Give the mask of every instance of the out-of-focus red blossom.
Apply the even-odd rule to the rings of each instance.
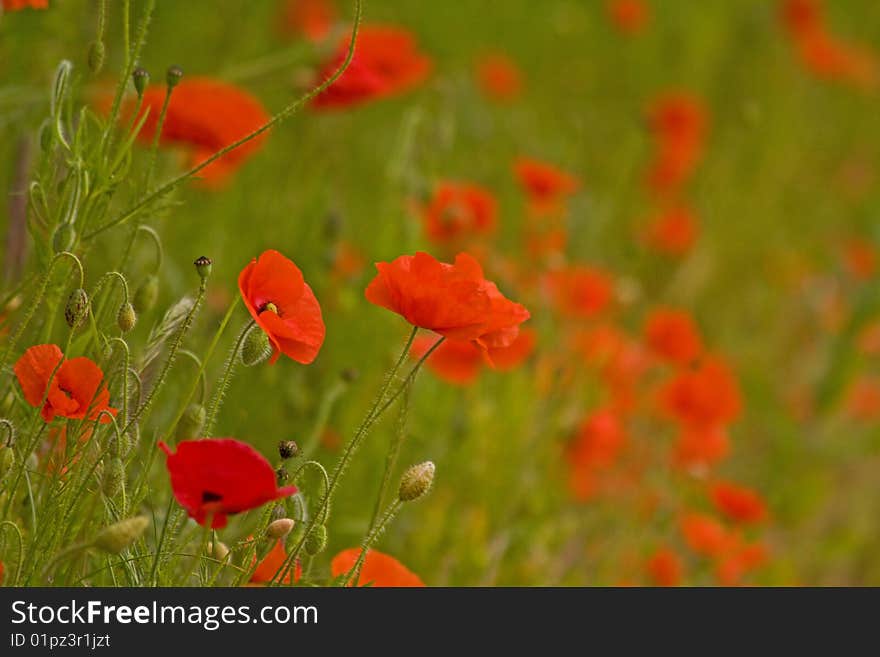
[[[819,0],[781,0],[781,17],[787,29],[796,34],[805,34],[817,31],[824,28],[824,19]]]
[[[288,556],[283,543],[279,538],[276,542],[271,551],[258,563],[256,553],[253,557],[252,562],[252,567],[256,566],[248,583],[255,585],[262,584],[267,584],[272,581],[282,568]],[[297,561],[293,569],[289,569],[280,583],[289,584],[300,580],[302,573],[301,564]]]
[[[174,87],[160,138],[160,146],[180,146],[189,152],[189,167],[201,164],[216,152],[244,137],[266,123],[270,118],[260,101],[248,92],[230,83],[206,77],[185,77]],[[251,157],[262,148],[268,134],[264,133],[231,151],[199,172],[200,183],[208,187],[221,187]],[[151,85],[144,92],[140,118],[147,112],[146,118],[137,139],[145,144],[151,143],[154,138],[166,93],[165,85]],[[129,100],[123,109],[122,116],[127,117],[135,110],[135,100]]]
[[[379,587],[421,587],[425,586],[420,577],[411,571],[393,557],[376,550],[370,550],[365,557],[358,582],[351,582],[350,586],[357,585]],[[345,574],[353,568],[360,554],[360,548],[349,548],[338,553],[331,561],[331,573],[334,578]]]
[[[523,88],[522,74],[519,68],[510,57],[503,53],[495,52],[486,54],[477,59],[475,66],[475,77],[482,92],[490,99],[501,102],[509,102],[515,100],[521,96]]]
[[[167,456],[166,464],[175,498],[191,517],[204,527],[209,520],[211,528],[220,529],[227,525],[227,516],[259,507],[268,502],[292,495],[298,490],[295,486],[277,487],[275,470],[263,456],[247,443],[227,438],[211,438],[179,442],[176,453],[164,442],[160,442],[159,446]]]
[[[680,365],[685,365],[695,360],[702,351],[702,342],[699,331],[693,319],[687,312],[669,308],[657,308],[649,314],[644,327],[644,335],[646,344],[655,355],[663,360]]]
[[[325,329],[320,306],[310,287],[305,281],[299,268],[290,260],[276,250],[267,250],[248,264],[239,274],[239,288],[247,309],[260,328],[267,334],[273,349],[269,363],[275,363],[281,353],[300,363],[309,364],[315,359],[324,341]]]
[[[281,27],[285,33],[294,36],[302,35],[307,39],[314,42],[322,41],[328,36],[334,23],[337,19],[338,15],[337,9],[331,0],[285,0],[282,9]]]
[[[704,469],[710,467],[727,457],[730,452],[730,440],[725,429],[717,427],[682,427],[674,445],[673,457],[674,463],[681,467],[691,469]]]
[[[719,559],[715,569],[715,575],[720,584],[727,586],[736,586],[742,583],[743,576],[765,564],[769,556],[767,548],[763,543],[756,542],[748,544],[742,544]]]
[[[430,240],[439,244],[461,245],[471,238],[491,234],[497,226],[497,201],[491,192],[485,188],[475,184],[444,181],[437,186],[432,197],[422,210],[425,232]]]
[[[744,524],[755,524],[765,521],[769,515],[766,504],[760,495],[751,489],[734,483],[721,481],[714,484],[711,489],[712,500],[717,510],[732,520]]]
[[[545,277],[546,290],[556,309],[568,316],[587,319],[595,317],[607,308],[612,300],[613,290],[613,282],[610,274],[600,268],[584,265],[574,265],[550,272]]]
[[[862,355],[876,357],[880,356],[880,317],[870,322],[860,330],[857,340],[857,346]]]
[[[647,565],[648,573],[652,581],[655,585],[668,587],[677,586],[681,583],[683,575],[684,568],[681,560],[677,553],[670,548],[659,548],[649,559]]]
[[[68,458],[67,433],[67,425],[51,428],[48,437],[40,456],[45,456],[46,471],[50,474],[65,475],[71,466],[78,462],[81,457],[81,452],[77,451],[72,457]],[[93,426],[85,426],[79,433],[77,441],[80,446],[85,445],[91,438],[93,434]]]
[[[526,249],[530,257],[537,259],[560,256],[565,251],[568,241],[568,232],[564,227],[542,226],[539,228],[526,229],[525,235]]]
[[[703,358],[694,369],[680,371],[660,389],[660,402],[663,410],[683,425],[695,428],[710,428],[725,425],[736,419],[741,409],[741,397],[737,380],[727,364],[720,357],[711,355]]]
[[[513,166],[515,175],[520,185],[528,197],[532,210],[541,213],[552,213],[558,211],[559,207],[563,205],[567,198],[575,193],[579,186],[579,179],[551,164],[533,159],[521,157],[516,159]]]
[[[877,251],[873,244],[867,241],[859,239],[850,239],[844,246],[843,256],[845,265],[848,272],[855,278],[863,281],[871,278],[876,274],[878,266],[878,256]]]
[[[648,185],[653,191],[666,195],[674,195],[689,179],[702,156],[708,123],[707,111],[702,101],[692,94],[672,92],[661,95],[652,102],[648,110],[648,124],[656,142],[654,159],[648,170]]]
[[[699,235],[699,222],[693,211],[684,205],[678,204],[665,209],[650,219],[644,234],[644,241],[648,247],[657,252],[665,255],[680,257],[685,255],[691,250]]]
[[[634,35],[642,32],[650,19],[649,9],[644,0],[607,0],[606,5],[606,10],[614,27],[623,34]]]
[[[334,245],[331,276],[336,282],[345,281],[349,281],[361,275],[366,265],[366,261],[364,256],[360,250],[353,244],[347,241],[342,241]]]
[[[432,61],[419,51],[414,35],[404,28],[384,25],[362,25],[358,32],[353,59],[340,78],[312,101],[312,107],[318,110],[343,109],[405,92],[421,84],[428,76],[432,68]],[[334,74],[347,57],[350,41],[350,35],[342,40],[332,57],[320,68],[317,83],[323,82]]]
[[[872,421],[880,419],[880,377],[864,375],[854,380],[850,385],[845,396],[845,410],[852,418],[863,421]]]
[[[637,341],[627,337],[600,370],[601,377],[607,388],[609,395],[610,405],[619,412],[627,412],[633,409],[639,401],[640,395],[637,387],[643,375],[649,369],[652,360],[646,349]]]
[[[49,5],[48,0],[2,0],[2,6],[5,11],[17,11],[29,8],[32,9],[48,9]]]
[[[589,416],[579,427],[576,437],[567,451],[567,457],[570,468],[569,473],[569,489],[574,499],[581,502],[585,502],[594,497],[602,487],[602,474],[615,464],[621,451],[626,443],[626,434],[619,417],[613,410],[601,409]]]
[[[5,572],[5,567],[2,561],[0,561],[0,586],[2,586]]]
[[[531,317],[525,307],[504,297],[495,284],[485,279],[480,265],[471,255],[460,253],[453,264],[442,263],[426,253],[420,252],[412,256],[408,255],[400,256],[390,263],[380,262],[376,264],[378,274],[368,286],[365,295],[370,302],[401,315],[412,325],[431,330],[450,339],[461,340],[473,340],[484,349],[510,346],[519,334],[519,325]]]
[[[85,419],[94,420],[99,417],[100,423],[107,423],[111,421],[104,412],[116,415],[117,409],[109,407],[109,392],[101,368],[89,358],[81,357],[65,360],[60,348],[52,343],[29,347],[15,364],[13,369],[26,400],[32,406],[41,407],[41,415],[45,422],[51,422],[56,415],[71,419]]]
[[[713,556],[723,553],[731,545],[731,539],[728,531],[723,524],[713,517],[703,513],[691,512],[682,517],[679,524],[683,536],[689,548],[698,554]]]

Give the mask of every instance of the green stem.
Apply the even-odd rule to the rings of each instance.
[[[203,430],[204,437],[210,437],[212,432],[216,417],[236,366],[238,356],[245,338],[252,327],[257,323],[252,318],[241,331],[227,360],[223,374],[217,386],[212,399],[210,408],[208,412]]]

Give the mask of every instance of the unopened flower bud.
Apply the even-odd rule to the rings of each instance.
[[[98,74],[102,69],[105,61],[106,49],[104,43],[101,41],[93,41],[89,47],[87,60],[90,71],[94,74]]]
[[[104,494],[108,497],[114,497],[122,490],[125,474],[123,464],[119,457],[115,457],[110,459],[109,463],[104,470],[102,478],[102,487]]]
[[[270,522],[276,520],[287,517],[287,510],[284,504],[275,504],[272,509],[270,515]]]
[[[280,457],[285,460],[292,458],[298,455],[299,451],[299,445],[294,441],[290,440],[288,441],[280,441],[278,445],[278,449]]]
[[[399,490],[399,499],[405,502],[415,500],[425,495],[429,490],[433,482],[435,471],[435,464],[429,460],[412,466],[405,471],[401,478]]]
[[[212,272],[213,261],[209,258],[205,256],[201,256],[194,261],[194,264],[198,274],[204,281]]]
[[[207,554],[218,561],[224,561],[230,553],[229,548],[222,542],[218,541],[216,542],[209,542],[207,546]]]
[[[193,439],[198,437],[201,432],[206,420],[206,409],[202,404],[194,403],[188,406],[178,423],[176,429],[175,434],[178,441]]]
[[[141,537],[150,523],[149,516],[137,516],[123,520],[103,529],[94,540],[93,546],[112,554],[118,554],[131,545]]]
[[[280,486],[287,482],[289,478],[289,474],[286,469],[282,465],[276,469],[275,474],[276,474],[277,484]]]
[[[142,97],[150,79],[150,75],[148,71],[141,67],[136,67],[132,73],[132,80],[137,93],[138,97]]]
[[[241,350],[241,360],[243,365],[250,367],[258,364],[266,360],[272,354],[272,349],[267,335],[260,327],[254,326],[249,331],[244,340]]]
[[[294,521],[289,518],[280,518],[270,523],[266,530],[266,534],[269,538],[276,539],[280,539],[290,533],[294,525]]]
[[[170,89],[173,89],[179,82],[182,78],[184,73],[180,67],[175,65],[168,68],[166,75],[166,83]]]
[[[346,383],[351,383],[357,380],[359,373],[357,369],[353,368],[345,368],[340,374],[341,379]]]
[[[81,324],[88,314],[89,306],[89,301],[87,293],[81,288],[76,288],[69,296],[65,309],[65,318],[69,327],[74,328]]]
[[[131,303],[126,302],[121,305],[117,314],[117,325],[123,333],[126,333],[133,329],[137,321],[137,315]]]
[[[76,238],[76,231],[72,223],[61,223],[56,229],[53,236],[53,247],[55,252],[58,253],[65,251],[69,251],[72,247]]]
[[[320,553],[325,549],[327,542],[327,531],[324,525],[319,524],[314,526],[306,537],[303,547],[308,555],[314,556]]]
[[[159,282],[158,277],[150,274],[136,291],[133,300],[133,305],[138,314],[142,314],[150,310],[155,306],[158,299],[159,291]]]

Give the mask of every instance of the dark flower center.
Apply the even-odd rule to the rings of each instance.
[[[222,499],[222,495],[208,490],[202,492],[202,503],[205,504],[214,502],[218,502]]]

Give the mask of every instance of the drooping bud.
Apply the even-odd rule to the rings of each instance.
[[[168,68],[166,75],[166,84],[168,85],[169,89],[173,89],[179,83],[183,76],[183,71],[180,67],[175,65]]]
[[[203,405],[196,403],[192,403],[186,409],[178,423],[175,432],[176,439],[179,441],[197,438],[200,434],[206,420],[206,410]]]
[[[93,542],[93,546],[111,554],[118,554],[131,545],[141,537],[151,522],[148,516],[136,516],[118,522],[101,530]]]
[[[290,533],[294,525],[294,521],[289,518],[280,518],[270,523],[266,530],[266,534],[269,538],[276,539],[280,539]]]
[[[289,474],[286,469],[282,465],[275,470],[277,485],[282,486],[287,482],[289,478]]]
[[[89,306],[89,299],[87,293],[81,288],[77,288],[70,293],[65,309],[65,318],[69,327],[74,328],[81,324],[88,314]]]
[[[299,452],[299,445],[294,441],[291,440],[287,441],[279,441],[278,448],[279,454],[282,459],[286,460],[297,456]]]
[[[89,68],[92,74],[98,74],[102,69],[104,64],[106,53],[106,49],[104,43],[101,41],[95,41],[90,44],[87,59]]]
[[[150,75],[148,71],[141,67],[136,67],[132,73],[132,80],[137,93],[138,97],[142,97],[147,85],[148,85],[150,79]]]
[[[76,238],[76,231],[72,223],[62,223],[57,227],[53,236],[53,247],[55,252],[58,253],[65,251],[69,251],[72,247]]]
[[[118,456],[111,459],[103,471],[102,482],[102,490],[107,497],[114,497],[122,490],[125,474],[122,461]]]
[[[343,382],[347,383],[351,383],[357,380],[359,373],[357,369],[353,368],[347,368],[341,371],[340,376]]]
[[[314,556],[320,553],[325,549],[327,542],[327,531],[324,525],[319,524],[314,526],[306,537],[303,547],[308,555]]]
[[[203,280],[209,277],[212,271],[213,260],[205,256],[199,256],[194,262],[198,274],[201,278]]]
[[[150,274],[144,281],[136,291],[133,298],[133,305],[138,314],[142,314],[150,310],[155,306],[158,299],[159,291],[159,281],[156,275]]]
[[[270,515],[270,522],[279,519],[286,517],[288,516],[286,508],[284,504],[275,504],[272,509]]]
[[[399,500],[406,502],[415,500],[425,495],[430,489],[433,482],[435,471],[435,465],[430,460],[422,463],[411,466],[404,473],[401,478],[399,490]]]
[[[257,365],[268,359],[272,352],[272,347],[266,334],[259,326],[253,326],[246,335],[240,352],[242,364],[248,367]]]
[[[133,329],[137,321],[137,315],[131,303],[126,302],[121,305],[117,314],[117,325],[123,333],[126,333]]]
[[[218,541],[216,542],[209,542],[207,546],[207,554],[218,561],[224,561],[230,553],[229,548],[222,542]]]

